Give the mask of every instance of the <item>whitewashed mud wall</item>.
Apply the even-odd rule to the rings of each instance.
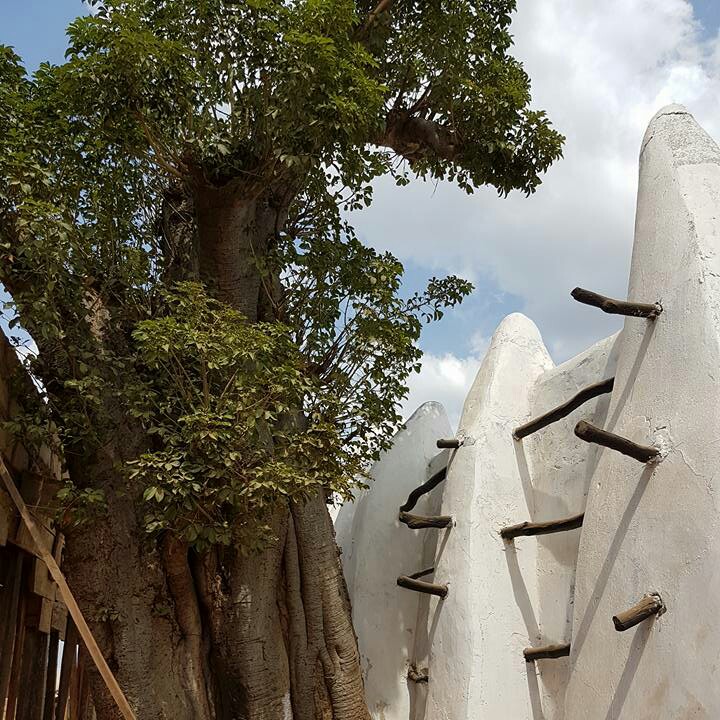
[[[453,515],[451,528],[411,531],[396,523],[397,509],[412,488],[426,480],[435,440],[449,431],[416,414],[387,457],[373,471],[375,482],[359,501],[340,512],[338,529],[364,663],[371,709],[378,720],[717,720],[720,712],[720,473],[720,150],[682,107],[670,106],[653,118],[642,145],[635,240],[628,295],[632,302],[661,303],[664,312],[655,320],[628,316],[622,331],[555,368],[533,323],[521,315],[510,315],[499,327],[467,399],[457,435],[463,443],[450,453],[447,478],[417,513]],[[568,400],[584,388],[615,376],[613,391],[585,403],[564,418],[520,440],[513,440],[512,429]],[[661,452],[659,462],[645,463],[576,437],[574,429],[579,419]],[[545,522],[585,513],[581,529],[504,541],[499,530],[524,521]],[[651,592],[659,592],[668,610],[620,633],[611,618]],[[448,584],[445,600],[395,587],[395,576],[434,565],[434,582]],[[525,663],[523,648],[570,643],[570,656]],[[417,684],[406,679],[409,666],[428,667],[429,682]],[[407,629],[422,642],[409,643]]]
[[[437,531],[411,530],[398,521],[398,509],[413,489],[422,484],[437,470],[447,463],[447,452],[440,453],[436,447],[437,438],[451,435],[451,428],[444,409],[437,403],[426,403],[417,410],[396,437],[393,446],[372,468],[373,483],[369,491],[360,492],[354,502],[343,505],[336,521],[337,540],[342,552],[344,571],[353,607],[353,621],[358,637],[367,698],[373,718],[380,720],[407,720],[414,717],[417,703],[424,705],[424,688],[408,679],[409,667],[427,657],[427,649],[424,645],[425,619],[428,597],[396,587],[397,576],[422,571],[424,545],[437,539]],[[437,514],[442,486],[421,499],[416,507],[416,513],[430,515]],[[435,551],[432,545],[427,553],[431,561]],[[424,618],[418,633],[418,613]]]

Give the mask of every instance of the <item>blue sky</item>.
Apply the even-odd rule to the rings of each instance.
[[[475,282],[477,291],[459,308],[428,329],[422,341],[425,357],[422,374],[413,379],[407,413],[429,398],[444,402],[454,420],[495,326],[508,312],[523,311],[537,323],[553,357],[560,362],[619,328],[618,320],[598,313],[590,314],[569,299],[569,291],[578,284],[624,298],[631,250],[638,148],[646,123],[660,107],[670,102],[683,102],[714,137],[720,136],[720,0],[528,0],[520,0],[513,27],[517,53],[533,80],[533,97],[567,137],[564,159],[551,169],[539,191],[531,199],[513,196],[500,200],[492,190],[482,190],[470,198],[449,185],[430,186],[417,183],[402,189],[380,180],[374,205],[353,219],[361,239],[381,250],[390,250],[405,263],[407,290],[418,290],[430,276],[457,273]],[[86,11],[81,0],[0,0],[0,43],[13,45],[31,72],[42,61],[62,62],[66,44],[64,30],[73,17]]]

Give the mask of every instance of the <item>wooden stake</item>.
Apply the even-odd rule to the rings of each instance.
[[[418,683],[423,683],[427,684],[429,680],[429,674],[427,668],[420,670],[417,669],[415,665],[410,665],[408,672],[408,679],[413,682]]]
[[[63,649],[58,690],[58,696],[55,711],[55,720],[64,720],[66,715],[66,711],[76,659],[77,647],[77,631],[71,618],[68,618],[66,633]]]
[[[433,490],[441,482],[445,480],[447,473],[447,466],[439,471],[423,484],[411,492],[405,504],[400,507],[400,511],[404,512],[408,512],[412,510],[418,502],[419,498]]]
[[[452,524],[452,516],[425,516],[412,514],[400,511],[399,516],[399,521],[405,524],[411,529],[436,528],[446,528]]]
[[[587,442],[594,443],[610,448],[635,459],[640,462],[646,463],[659,458],[660,452],[656,447],[639,445],[623,437],[603,430],[583,420],[577,423],[574,431],[576,436]]]
[[[567,644],[557,644],[538,647],[533,647],[525,648],[523,652],[526,662],[533,662],[542,659],[554,659],[562,657],[569,656],[571,647],[568,642]]]
[[[576,287],[571,293],[572,297],[579,302],[599,308],[605,313],[622,315],[636,317],[641,317],[654,320],[662,313],[663,309],[659,303],[645,304],[616,300],[579,287]]]
[[[448,586],[430,583],[418,579],[434,572],[434,568],[430,568],[408,576],[404,575],[397,578],[397,585],[401,587],[423,593],[430,594],[445,598],[448,593]]]
[[[612,618],[615,628],[619,632],[624,632],[654,615],[659,615],[665,612],[666,608],[659,594],[655,593],[651,593],[644,596],[636,605],[629,609],[616,615]]]
[[[44,708],[42,718],[44,720],[53,720],[54,715],[58,674],[59,631],[53,629],[50,634],[50,641],[48,657],[46,683]]]
[[[53,579],[57,585],[63,600],[94,663],[125,720],[136,720],[134,713],[102,654],[66,581],[52,554],[45,545],[43,538],[15,484],[3,459],[0,457],[0,474],[6,487],[18,510],[37,548],[39,554],[47,566]]]
[[[537,523],[525,522],[515,525],[503,528],[500,532],[501,537],[506,540],[512,539],[518,536],[531,536],[548,534],[567,531],[581,527],[584,519],[584,512],[570,517],[558,520]]]
[[[438,449],[456,449],[460,447],[462,443],[460,439],[456,438],[445,438],[437,440],[436,445]]]
[[[514,430],[513,435],[514,439],[519,440],[565,417],[582,405],[595,397],[612,392],[614,384],[614,377],[586,387],[563,404],[519,427]]]

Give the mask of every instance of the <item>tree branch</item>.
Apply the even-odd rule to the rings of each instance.
[[[386,121],[385,133],[377,139],[376,144],[380,146],[388,147],[412,163],[425,158],[428,154],[432,154],[440,158],[451,161],[456,158],[459,146],[459,141],[454,131],[447,127],[435,122],[411,115],[406,111],[390,113]]]

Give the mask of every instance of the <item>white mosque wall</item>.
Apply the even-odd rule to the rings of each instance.
[[[416,637],[420,635],[419,652],[427,654],[423,639],[426,631],[417,632],[418,615],[428,603],[427,597],[396,586],[396,577],[422,570],[423,554],[429,552],[425,545],[435,537],[424,530],[412,530],[398,522],[398,510],[413,489],[424,483],[435,469],[447,464],[447,452],[438,453],[436,439],[453,434],[446,413],[439,403],[426,403],[415,412],[396,436],[393,445],[372,468],[369,489],[358,493],[354,502],[348,503],[341,508],[336,521],[336,538],[342,551],[343,565],[352,604],[354,626],[357,633],[369,709],[374,720],[409,720],[416,711],[416,692],[425,690],[408,679],[408,669],[415,661]],[[413,512],[424,515],[436,514],[442,489],[441,485],[436,491],[421,498]],[[424,698],[417,698],[424,705]]]

